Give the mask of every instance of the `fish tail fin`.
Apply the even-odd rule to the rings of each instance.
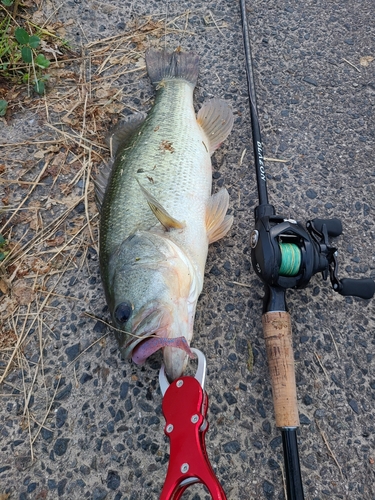
[[[199,69],[199,57],[193,52],[182,52],[179,48],[172,52],[165,50],[152,49],[147,49],[146,56],[146,63],[148,74],[154,86],[156,86],[164,79],[182,79],[187,81],[195,87],[197,81]]]

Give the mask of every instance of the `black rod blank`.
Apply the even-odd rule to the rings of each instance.
[[[248,84],[248,90],[250,105],[250,109],[252,128],[252,133],[257,185],[258,191],[259,205],[268,205],[268,199],[265,169],[263,151],[263,146],[261,136],[258,114],[254,80],[250,41],[247,20],[245,0],[240,0],[242,20],[242,26],[244,46],[245,51],[246,69]]]
[[[286,482],[288,500],[303,500],[304,498],[299,459],[297,439],[297,428],[294,427],[290,428],[281,428],[282,437],[284,454],[284,459]]]

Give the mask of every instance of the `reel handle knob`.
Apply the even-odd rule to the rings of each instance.
[[[375,292],[375,282],[371,278],[355,279],[347,278],[343,278],[339,283],[338,289],[334,288],[337,292],[344,296],[356,296],[365,299],[371,299]]]
[[[343,230],[341,220],[337,218],[327,219],[321,219],[317,218],[312,220],[313,223],[316,229],[317,229],[321,234],[324,223],[326,225],[328,236],[335,237],[341,235]]]

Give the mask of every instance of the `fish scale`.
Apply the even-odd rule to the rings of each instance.
[[[116,333],[123,355],[141,361],[148,355],[146,338],[159,336],[168,374],[173,378],[180,375],[187,362],[188,348],[192,337],[196,304],[203,285],[204,268],[209,244],[225,235],[231,224],[231,217],[226,216],[229,200],[227,191],[223,190],[211,197],[212,171],[210,156],[230,132],[233,122],[232,112],[224,100],[214,99],[205,103],[196,117],[193,105],[193,93],[197,76],[197,57],[192,53],[158,51],[152,50],[145,55],[149,75],[156,88],[156,99],[147,117],[142,121],[140,116],[132,117],[118,127],[110,138],[115,159],[106,187],[103,180],[97,183],[98,199],[102,199],[100,227],[100,263],[102,279],[110,312],[115,326],[125,334]],[[133,356],[134,349],[142,342],[142,350]],[[149,342],[149,350],[157,348],[157,342]]]
[[[101,240],[100,251],[102,255],[111,254],[120,243],[139,228],[155,228],[161,225],[150,210],[146,199],[141,195],[138,181],[151,192],[172,216],[185,222],[188,231],[171,233],[170,238],[185,246],[186,250],[190,248],[186,242],[190,238],[207,239],[205,225],[205,205],[210,196],[212,180],[210,156],[202,141],[208,141],[197,122],[193,106],[193,89],[191,84],[176,79],[165,82],[158,90],[154,105],[144,123],[129,144],[125,145],[118,153],[109,187],[102,208],[101,233],[107,236]],[[193,262],[200,267],[200,272],[204,272],[205,254],[200,247],[196,253],[195,248],[190,250],[193,254]],[[194,211],[190,210],[192,199],[194,203]],[[168,151],[168,143],[174,151]],[[152,184],[148,178],[154,179]]]

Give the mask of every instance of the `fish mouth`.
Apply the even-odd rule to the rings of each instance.
[[[144,364],[147,358],[160,349],[170,350],[175,349],[180,350],[180,357],[184,358],[179,362],[180,366],[186,366],[187,358],[186,353],[190,358],[194,358],[195,356],[188,343],[185,337],[181,336],[172,338],[164,337],[150,337],[143,340],[132,350],[132,361],[140,365]]]
[[[124,358],[131,358],[137,364],[143,364],[149,356],[158,350],[165,347],[182,349],[191,357],[195,357],[190,348],[185,336],[173,337],[169,337],[167,326],[170,323],[166,317],[165,312],[157,311],[153,311],[139,322],[132,334],[137,336],[130,339],[121,350]],[[150,329],[150,324],[154,325],[154,328]]]
[[[143,343],[150,339],[166,334],[167,330],[164,322],[166,314],[159,310],[154,309],[146,315],[139,313],[140,319],[133,325],[131,337],[121,349],[122,354],[125,359],[132,358],[132,354],[135,348],[141,343]]]
[[[147,311],[141,311],[136,319],[132,329],[132,336],[120,350],[125,359],[131,358],[133,362],[139,365],[143,365],[147,359],[158,350],[163,349],[163,356],[167,374],[172,381],[181,375],[187,364],[189,358],[196,357],[190,348],[186,333],[182,332],[177,337],[174,333],[173,322],[173,316],[167,307],[161,308],[159,303],[159,307],[150,311],[150,306],[148,306]],[[176,324],[176,329],[180,330]]]

